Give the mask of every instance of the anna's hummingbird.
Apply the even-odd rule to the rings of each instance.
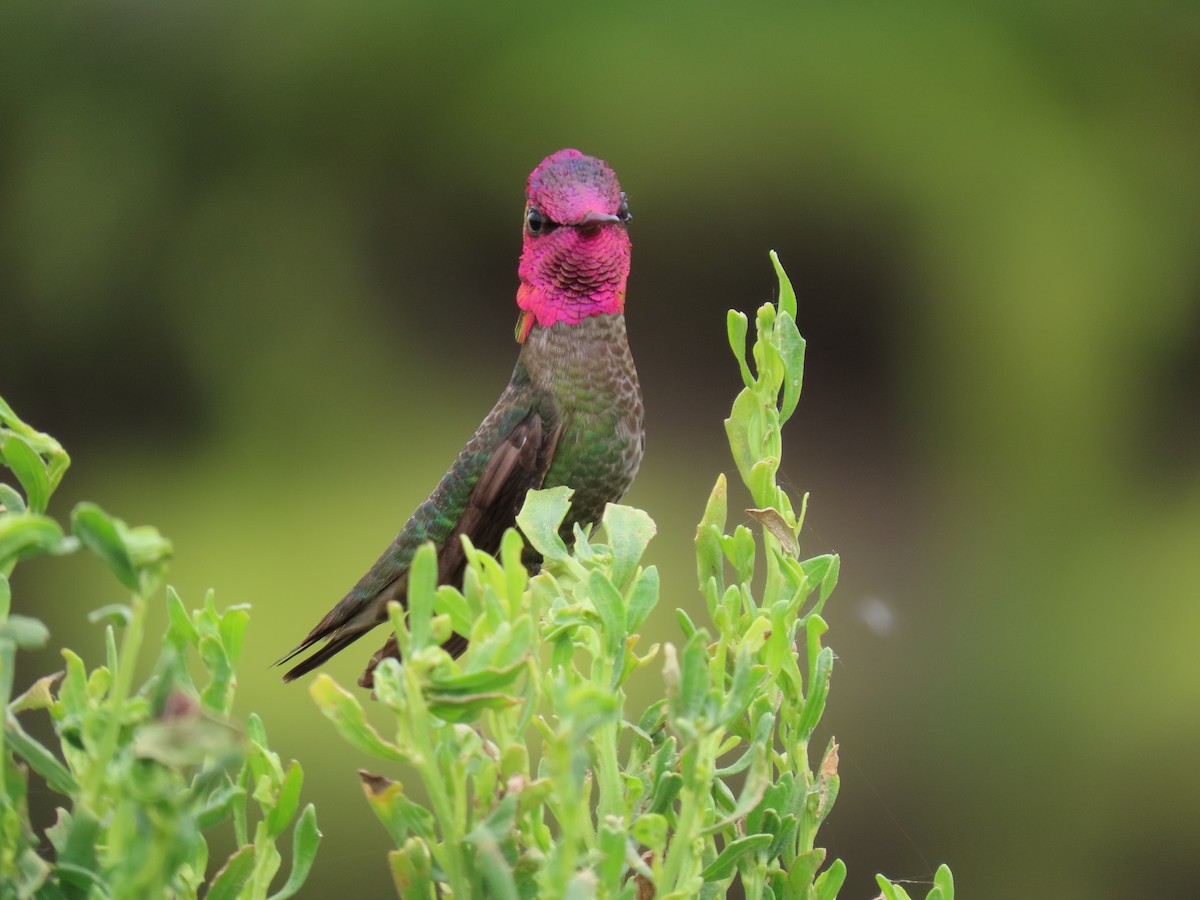
[[[285,682],[310,671],[386,619],[388,601],[405,602],[409,567],[419,545],[431,539],[438,548],[438,583],[461,585],[466,559],[460,536],[466,534],[476,548],[495,553],[530,489],[564,485],[575,489],[567,525],[596,523],[607,502],[619,500],[631,485],[643,455],[643,402],[627,339],[623,311],[630,256],[628,201],[607,163],[573,149],[563,149],[544,159],[528,177],[517,303],[520,311],[515,337],[522,346],[509,384],[431,495],[416,510],[377,562],[281,663],[327,638],[327,643],[286,673]],[[394,635],[374,656],[358,683],[371,688],[375,666],[386,656],[398,656]],[[445,648],[456,656],[466,648],[466,638],[454,634]]]

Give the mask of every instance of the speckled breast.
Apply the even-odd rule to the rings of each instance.
[[[521,353],[535,387],[549,394],[564,428],[543,487],[564,485],[574,489],[571,518],[583,524],[598,521],[606,503],[619,501],[631,485],[642,459],[644,446],[643,405],[637,374],[628,345],[623,315],[593,315],[576,324],[559,323],[547,328],[533,328]]]

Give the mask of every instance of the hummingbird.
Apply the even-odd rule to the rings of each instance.
[[[643,405],[638,378],[627,340],[624,305],[630,263],[629,206],[613,171],[604,161],[569,148],[547,156],[528,176],[516,299],[519,312],[515,336],[520,348],[513,374],[499,398],[428,498],[417,508],[375,564],[278,665],[325,640],[324,644],[282,676],[286,683],[310,671],[386,620],[389,601],[405,602],[409,569],[417,548],[431,540],[437,549],[439,583],[461,587],[466,559],[461,537],[465,534],[476,548],[495,553],[530,489],[567,486],[575,490],[563,534],[569,540],[572,524],[595,525],[608,502],[618,501],[632,484],[644,451]],[[373,688],[375,669],[383,658],[400,656],[394,634],[372,658],[358,684]],[[467,638],[455,633],[443,647],[456,657],[466,649]]]

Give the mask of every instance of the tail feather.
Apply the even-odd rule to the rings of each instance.
[[[366,632],[359,631],[333,635],[326,644],[285,673],[283,677],[283,682],[288,683],[318,667],[364,634]],[[308,638],[295,649],[275,663],[275,665],[283,664],[308,648],[320,638]]]

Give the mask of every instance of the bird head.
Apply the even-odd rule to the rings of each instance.
[[[630,217],[626,200],[614,173],[605,162],[572,149],[563,149],[547,157],[531,173],[528,180],[517,301],[522,312],[517,337],[522,342],[534,324],[547,328],[559,322],[578,323],[590,315],[622,313],[630,261],[630,241],[625,227]]]

